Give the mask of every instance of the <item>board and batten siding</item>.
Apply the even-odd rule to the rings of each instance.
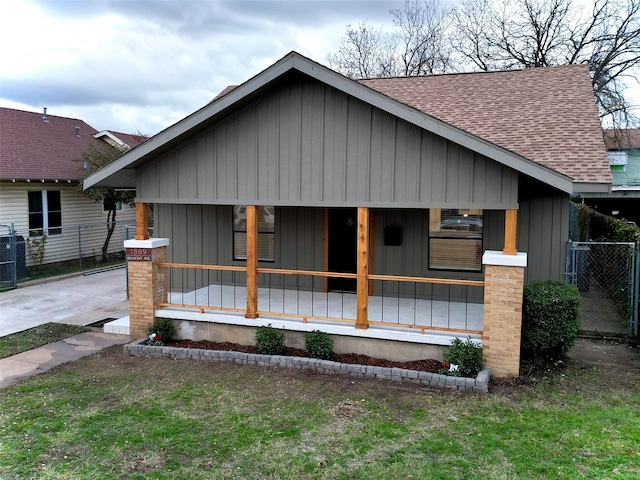
[[[231,206],[165,204],[158,204],[155,209],[155,228],[159,236],[172,239],[167,251],[168,261],[179,263],[246,266],[246,262],[233,260],[233,210]],[[324,245],[323,241],[324,217],[324,209],[284,207],[276,207],[275,212],[275,262],[260,261],[260,267],[322,271],[324,267]],[[242,283],[246,280],[243,272],[220,272],[185,271],[170,277],[172,288],[192,289],[202,287],[208,283],[219,282],[226,284]],[[260,274],[260,285],[298,287],[302,289],[322,288],[322,279],[279,275]]]
[[[520,207],[518,215],[517,250],[528,253],[528,262],[525,271],[525,282],[551,279],[564,281],[566,264],[566,250],[569,237],[569,219],[570,199],[568,194],[553,189],[535,180],[528,178],[522,178],[520,185]]]
[[[137,201],[150,203],[199,204],[247,204],[303,206],[362,206],[395,208],[464,207],[491,209],[517,208],[518,173],[511,169],[325,85],[312,81],[285,85],[251,102],[190,139],[139,167],[137,174]]]
[[[16,232],[26,239],[29,235],[28,212],[28,191],[56,190],[61,192],[62,216],[62,235],[48,235],[43,263],[50,263],[77,259],[80,253],[84,257],[101,255],[102,246],[106,237],[106,228],[107,214],[102,211],[102,204],[95,202],[79,193],[74,184],[65,184],[27,182],[3,182],[0,186],[0,225],[13,225]],[[117,227],[110,241],[109,253],[122,251],[125,238],[124,227]],[[129,222],[135,226],[135,209],[123,205],[123,210],[117,213],[116,222]],[[31,266],[33,263],[27,252],[26,257],[27,266]]]

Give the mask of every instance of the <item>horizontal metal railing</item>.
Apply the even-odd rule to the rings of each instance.
[[[345,279],[356,279],[358,275],[350,273],[328,272],[263,268],[258,268],[256,272],[263,277],[262,286],[258,289],[266,289],[267,293],[265,297],[259,298],[258,314],[299,318],[305,323],[310,319],[322,321],[335,321],[355,323],[356,319],[355,302],[355,294],[347,292],[326,292],[325,281],[330,278]],[[272,285],[271,279],[273,275],[296,278],[295,286],[282,280],[280,288]],[[311,288],[306,288],[308,284],[301,286],[299,281],[303,277],[312,277]],[[287,292],[293,292],[296,301],[287,302]],[[319,289],[313,283],[313,279],[320,279],[322,283]],[[260,307],[266,303],[266,310]],[[264,281],[264,276],[268,276],[268,281]],[[293,289],[288,289],[286,285],[291,285]],[[293,295],[289,293],[289,300]]]
[[[207,310],[246,312],[246,289],[240,286],[241,282],[237,278],[238,274],[246,274],[246,267],[240,266],[231,266],[173,263],[164,262],[157,265],[168,269],[168,284],[170,293],[167,302],[158,303],[162,307],[174,307],[196,309],[203,313]],[[193,273],[193,277],[189,276],[189,272]]]
[[[482,297],[483,281],[370,274],[367,278],[369,288],[368,305],[368,324],[403,328],[418,329],[424,334],[427,330],[474,334],[482,334]],[[258,267],[257,314],[297,318],[305,323],[309,320],[356,323],[357,297],[355,293],[327,291],[327,281],[332,278],[345,279],[358,279],[358,274],[302,270],[296,270]],[[167,268],[170,296],[166,302],[159,303],[161,307],[174,307],[196,309],[203,313],[208,310],[246,313],[246,266],[205,265],[163,262],[157,266]],[[473,299],[471,293],[473,289],[480,289]]]
[[[369,290],[380,293],[369,297],[369,324],[387,326],[392,325],[397,327],[418,329],[424,334],[426,330],[473,334],[482,334],[483,308],[482,304],[484,281],[453,279],[370,274],[367,280],[377,282],[378,289],[374,286]],[[475,288],[478,292],[474,302],[470,293]]]

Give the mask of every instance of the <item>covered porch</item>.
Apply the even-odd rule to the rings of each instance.
[[[498,336],[495,332],[495,312],[504,306],[511,314],[520,315],[523,275],[522,254],[517,254],[515,247],[517,210],[505,211],[505,231],[503,252],[484,252],[485,280],[468,280],[375,274],[369,270],[373,259],[369,208],[357,207],[357,273],[294,270],[259,266],[257,205],[246,206],[247,229],[246,234],[247,256],[245,266],[191,264],[166,262],[167,239],[148,239],[145,216],[147,211],[145,204],[139,203],[136,239],[127,244],[128,251],[135,246],[141,247],[150,262],[130,260],[130,280],[135,283],[137,266],[141,264],[148,268],[147,277],[153,280],[147,285],[154,293],[151,306],[152,315],[146,318],[136,314],[135,297],[142,295],[132,291],[131,335],[143,336],[147,326],[157,316],[195,324],[183,330],[202,333],[205,324],[244,327],[272,324],[286,330],[301,332],[318,329],[340,336],[406,343],[396,345],[395,350],[415,350],[407,345],[449,345],[452,339],[471,337],[483,342],[486,353],[502,334],[519,335],[519,322],[517,332],[510,328]],[[508,268],[506,283],[512,283],[517,293],[510,299],[504,297],[505,289],[493,289],[494,277],[501,279],[504,275],[495,275],[495,268]],[[331,278],[355,281],[355,292],[329,290],[326,285]],[[298,288],[302,279],[307,288]],[[180,289],[169,287],[177,283],[181,285]]]

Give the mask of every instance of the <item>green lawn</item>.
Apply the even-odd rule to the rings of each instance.
[[[67,338],[74,335],[88,331],[86,327],[56,323],[47,323],[36,327],[6,336],[0,337],[0,359],[8,357],[40,346]]]
[[[418,386],[286,370],[184,360],[156,359],[123,356],[120,346],[49,371],[0,391],[0,479],[299,479],[546,479],[551,478],[640,479],[640,389],[637,370],[569,366],[561,372],[548,373],[522,385],[508,383],[492,386],[491,393],[473,395],[425,389]]]

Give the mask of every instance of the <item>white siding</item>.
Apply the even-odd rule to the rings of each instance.
[[[49,263],[77,259],[81,251],[83,257],[100,254],[103,243],[106,237],[106,229],[107,213],[102,212],[102,203],[97,203],[78,192],[74,184],[64,184],[32,182],[1,182],[0,187],[0,225],[13,225],[18,234],[26,238],[28,237],[28,191],[57,190],[61,192],[63,234],[48,236],[44,263]],[[124,228],[118,226],[111,239],[109,247],[110,254],[122,250],[125,237]],[[116,221],[135,224],[135,209],[123,205],[123,210],[116,213]],[[27,254],[27,265],[31,265],[31,260]],[[82,241],[82,247],[79,246],[79,237]]]

